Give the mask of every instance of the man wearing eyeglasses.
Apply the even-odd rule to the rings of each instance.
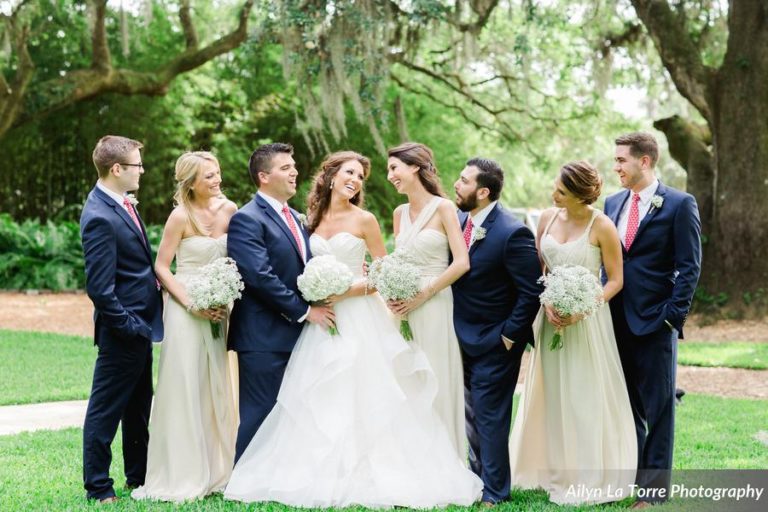
[[[162,297],[154,271],[151,250],[144,226],[135,207],[137,200],[127,193],[138,190],[140,178],[144,171],[140,150],[143,146],[140,142],[119,136],[105,136],[97,143],[92,159],[98,172],[98,181],[88,196],[82,212],[80,223],[85,263],[87,294],[94,304],[95,342],[98,352],[83,432],[84,485],[89,499],[107,503],[117,500],[109,472],[112,456],[110,446],[122,420],[123,454],[127,489],[144,484],[147,458],[148,425],[152,396],[152,342],[163,339]]]

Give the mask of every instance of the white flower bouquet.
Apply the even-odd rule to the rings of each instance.
[[[410,300],[420,292],[421,271],[417,266],[411,263],[408,254],[398,249],[393,253],[382,258],[378,258],[371,264],[368,274],[368,286],[377,289],[380,295],[386,300]],[[400,324],[400,331],[404,339],[408,341],[413,340],[413,336],[407,317],[402,317]]]
[[[552,268],[552,272],[542,277],[538,280],[544,284],[545,290],[540,296],[540,302],[551,307],[561,316],[583,315],[588,316],[596,312],[603,303],[603,290],[597,277],[587,269],[578,265],[563,265]],[[562,349],[562,329],[557,328],[550,344],[550,350]]]
[[[305,267],[304,272],[297,278],[297,285],[304,299],[311,303],[322,301],[333,295],[340,295],[347,291],[352,284],[354,276],[347,266],[339,261],[332,255],[324,255],[311,258]],[[338,334],[337,328],[333,327],[329,330],[331,334]]]
[[[189,309],[202,310],[224,306],[229,304],[242,296],[241,292],[245,287],[234,259],[227,257],[220,257],[201,268],[199,273],[190,280],[186,288],[190,299]],[[212,335],[216,338],[221,337],[221,322],[211,322]]]

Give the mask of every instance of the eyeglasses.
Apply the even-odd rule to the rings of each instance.
[[[137,164],[125,163],[119,163],[119,165],[126,166],[137,167],[146,169],[141,161]]]

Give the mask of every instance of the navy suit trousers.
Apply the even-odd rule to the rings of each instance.
[[[238,353],[239,381],[239,406],[240,422],[236,441],[235,464],[240,458],[255,434],[276,403],[279,391],[291,352],[279,352],[242,351]]]
[[[124,465],[127,484],[137,486],[144,484],[147,464],[148,428],[152,397],[152,344],[148,339],[138,336],[131,338],[101,335],[91,391],[83,429],[83,443],[84,481],[88,499],[101,499],[114,496],[113,479],[108,476],[112,459],[111,444],[121,420]]]
[[[611,308],[619,353],[623,369],[635,423],[638,446],[638,465],[637,484],[644,489],[663,488],[669,496],[671,466],[673,453],[677,349],[678,333],[665,324],[659,329],[646,335],[639,336],[632,333],[623,314],[624,308],[620,301],[612,302]],[[644,501],[664,501],[651,497]]]
[[[469,443],[469,453],[470,467],[482,480],[484,485],[482,500],[496,503],[508,499],[510,492],[510,462],[508,446],[514,390],[518,377],[521,358],[526,343],[517,342],[508,352],[501,341],[488,353],[472,357],[462,350],[464,373],[466,430]]]

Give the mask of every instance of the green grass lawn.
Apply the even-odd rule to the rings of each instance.
[[[678,346],[678,363],[683,365],[700,366],[721,366],[750,369],[768,369],[768,343],[746,342],[725,342],[721,343],[705,342],[681,342]]]
[[[0,510],[79,510],[99,507],[85,501],[82,488],[81,457],[81,429],[72,429],[31,433],[0,437]],[[675,469],[760,469],[768,467],[768,449],[753,437],[768,424],[768,401],[718,398],[698,395],[687,395],[677,410]],[[223,501],[219,495],[180,506],[123,499],[109,510],[246,510],[287,511],[290,507],[274,504],[246,505]],[[546,493],[539,491],[514,491],[513,501],[495,508],[501,512],[520,510],[544,511],[579,510],[596,510],[603,511],[626,510],[627,501],[615,505],[588,507],[561,507],[548,503]],[[115,458],[111,469],[119,495],[128,496],[121,488],[124,483],[119,435],[114,444]],[[685,503],[678,500],[662,507],[655,507],[655,511],[679,510]],[[472,510],[453,506],[450,510]]]
[[[46,333],[0,330],[0,405],[22,404],[87,398],[90,388],[93,368],[97,352],[90,338]],[[709,366],[724,366],[757,369],[768,369],[768,343],[729,342],[725,343],[691,342],[680,342],[679,347],[679,363],[686,365]],[[155,359],[154,370],[156,383],[160,347],[157,343],[154,351]]]
[[[0,405],[20,404],[67,400],[86,399],[89,393],[97,351],[91,338],[45,333],[0,330]],[[159,353],[159,347],[155,346],[155,360],[154,369],[156,382]]]

